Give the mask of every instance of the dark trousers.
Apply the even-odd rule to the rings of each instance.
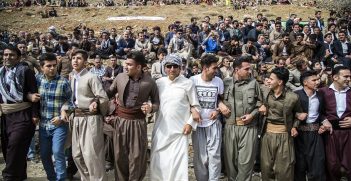
[[[106,164],[114,164],[114,154],[113,143],[113,139],[114,129],[110,124],[104,123],[104,127],[103,129],[104,133],[105,149],[105,158]]]
[[[299,131],[299,135],[295,139],[295,155],[296,159],[295,168],[295,178],[294,176],[295,181],[305,181],[307,175],[308,181],[326,181],[325,170],[325,158],[324,145],[321,134],[320,136],[317,131]]]
[[[334,130],[332,134],[327,133],[325,139],[326,166],[327,170],[327,180],[330,181],[339,181],[343,175],[347,180],[351,180],[351,130],[349,129],[347,130]]]
[[[27,155],[31,141],[35,131],[35,126],[32,121],[31,108],[10,114],[2,115],[1,120],[1,138],[2,150],[6,165],[2,173],[3,179],[6,181],[17,181],[26,179],[27,177],[26,171],[27,167]]]

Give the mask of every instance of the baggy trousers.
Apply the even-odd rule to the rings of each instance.
[[[333,130],[333,134],[329,134],[329,133],[326,134],[325,145],[327,176],[327,180],[330,181],[339,181],[343,175],[342,176],[341,168],[343,168],[345,173],[344,173],[347,180],[351,180],[351,130],[349,129],[347,130]]]
[[[24,110],[4,115],[1,116],[1,138],[2,150],[6,165],[2,173],[3,179],[6,181],[10,181],[25,180],[27,177],[26,168],[27,170],[27,155],[31,141],[35,131],[35,126],[32,121],[31,107]]]
[[[103,126],[103,121],[102,116],[98,115],[90,115],[92,116],[78,117],[74,117],[73,123],[72,142],[72,155],[77,167],[81,177],[81,180],[88,181],[98,181],[107,180],[105,169],[104,143]]]
[[[220,175],[221,171],[221,153],[222,129],[222,125],[218,119],[217,121],[210,126],[206,127],[197,127],[196,130],[192,134],[192,141],[194,152],[194,168],[196,179],[199,181],[215,181],[219,180]]]
[[[250,127],[246,126],[239,126],[231,124],[226,124],[224,132],[224,143],[225,163],[227,175],[229,181],[234,181],[238,180],[243,181],[251,181],[252,174],[255,158],[257,147],[256,149],[257,143],[256,145],[257,139],[257,127],[253,126]]]
[[[295,173],[295,181],[305,181],[307,176],[308,181],[326,181],[325,174],[325,158],[324,145],[322,137],[317,131],[299,131],[299,135],[295,138],[295,152],[296,156]]]
[[[147,155],[147,124],[145,119],[140,119],[130,120],[118,117],[117,116],[114,122],[113,120],[113,126],[115,130],[113,134],[114,155],[115,163],[115,180],[122,181],[142,181],[146,173]]]
[[[268,132],[263,135],[261,146],[261,165],[262,181],[294,181],[294,174],[295,154],[293,138],[287,133],[272,133]]]

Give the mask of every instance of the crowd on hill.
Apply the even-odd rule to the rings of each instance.
[[[192,132],[192,141],[194,152],[194,169],[197,180],[218,180],[221,173],[225,173],[229,180],[251,180],[252,174],[260,172],[263,180],[302,180],[306,178],[314,180],[340,180],[341,176],[351,180],[351,108],[350,72],[351,66],[351,12],[347,11],[341,14],[331,11],[329,17],[324,19],[321,11],[316,11],[305,25],[297,14],[291,14],[284,23],[282,18],[268,19],[262,14],[237,20],[231,16],[219,16],[214,20],[207,16],[202,19],[191,17],[189,23],[176,21],[163,30],[158,26],[136,30],[127,25],[121,33],[116,28],[95,30],[80,23],[71,33],[63,34],[54,26],[50,26],[47,32],[29,32],[25,30],[18,32],[0,31],[0,80],[1,140],[6,166],[2,173],[4,180],[26,180],[26,159],[34,159],[32,140],[36,124],[39,126],[40,156],[49,180],[63,180],[71,177],[79,170],[82,180],[106,180],[105,170],[114,168],[116,180],[141,180],[145,177],[147,144],[146,127],[146,118],[155,123],[151,145],[150,171],[152,180],[188,180],[188,135]],[[71,151],[65,152],[66,139],[71,142]]]

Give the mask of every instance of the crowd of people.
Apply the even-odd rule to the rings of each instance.
[[[189,136],[191,135],[194,157],[193,161],[196,180],[219,180],[223,172],[229,180],[251,180],[253,173],[260,173],[262,180],[321,180],[336,181],[342,178],[351,179],[351,92],[350,87],[351,71],[351,12],[341,13],[331,12],[327,20],[323,20],[321,11],[317,11],[304,25],[296,14],[291,14],[285,24],[280,17],[270,21],[260,13],[254,18],[247,17],[242,20],[220,16],[214,22],[208,15],[201,20],[193,17],[187,25],[177,21],[170,25],[167,33],[163,34],[159,26],[154,26],[151,32],[147,28],[137,31],[128,25],[121,34],[115,28],[96,31],[80,23],[72,33],[62,34],[52,25],[46,33],[21,31],[17,33],[0,32],[0,82],[1,144],[6,166],[2,172],[3,180],[26,180],[27,160],[32,158],[34,128],[39,127],[39,152],[48,180],[63,180],[73,177],[78,170],[82,180],[107,180],[106,171],[114,168],[115,180],[143,180],[146,174],[148,141],[147,136],[147,122],[155,122],[152,134],[150,153],[150,180],[188,180],[188,164]]]

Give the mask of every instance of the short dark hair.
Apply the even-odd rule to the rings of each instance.
[[[337,67],[333,68],[332,72],[332,76],[337,75],[339,74],[341,70],[349,70],[349,68],[345,66],[335,66]]]
[[[316,76],[319,74],[315,71],[313,70],[310,70],[303,72],[300,77],[300,81],[301,85],[303,85],[303,81],[307,79],[307,78],[312,76]]]
[[[204,66],[209,67],[211,64],[216,63],[218,62],[218,58],[214,55],[210,54],[205,54],[207,55],[204,55],[201,59],[200,63],[202,68],[206,67]]]
[[[54,53],[46,53],[42,54],[39,58],[39,60],[40,66],[44,66],[45,65],[45,61],[57,61],[56,56]]]
[[[163,47],[160,47],[157,52],[157,55],[160,55],[161,53],[165,55],[169,54],[168,53],[167,49]]]
[[[86,60],[87,62],[88,56],[89,58],[87,51],[86,51],[82,49],[78,49],[76,50],[72,53],[72,57],[76,55],[77,54],[82,54],[82,56],[85,62]]]
[[[4,47],[3,50],[7,50],[6,49],[13,51],[18,55],[16,56],[21,56],[21,51],[15,46],[12,45],[8,45]]]
[[[275,74],[279,80],[282,80],[284,85],[288,82],[289,78],[289,73],[288,69],[287,69],[283,67],[277,67],[273,69],[271,73]]]
[[[136,63],[141,65],[144,66],[146,65],[146,61],[144,56],[141,52],[137,51],[131,51],[133,52],[129,52],[127,55],[128,60],[129,59],[133,59]]]
[[[236,68],[241,68],[243,62],[250,63],[251,63],[253,59],[252,60],[252,56],[241,56],[240,58],[234,61],[233,62],[233,66],[234,70]]]

